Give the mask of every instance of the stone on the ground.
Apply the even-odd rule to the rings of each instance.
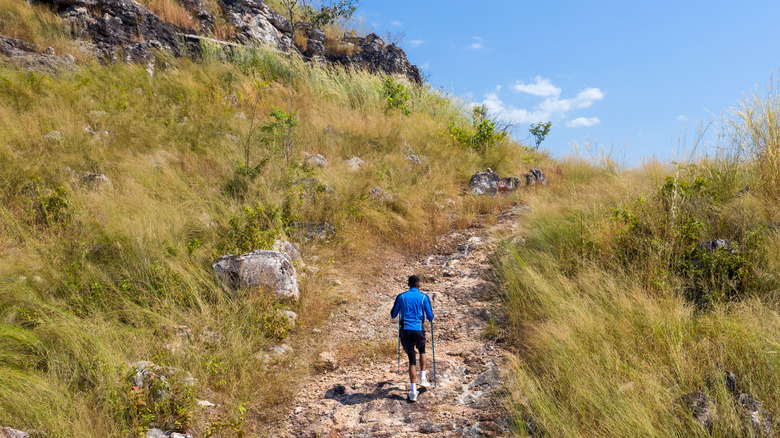
[[[722,249],[732,253],[736,252],[733,248],[729,240],[717,238],[712,240],[702,242],[697,245],[697,248],[705,250],[710,252],[714,252]]]
[[[200,406],[206,408],[215,407],[216,405],[207,400],[198,400],[197,403]]]
[[[217,258],[212,264],[213,271],[224,287],[230,290],[267,288],[279,298],[296,300],[300,297],[296,271],[292,261],[288,255],[275,251],[256,250],[242,255],[228,255]]]
[[[280,313],[287,321],[290,325],[291,327],[295,327],[296,321],[297,323],[298,314],[292,311],[286,310],[281,310]]]
[[[277,346],[272,347],[270,351],[275,357],[280,358],[281,358],[292,352],[292,348],[288,345],[286,344],[282,344]]]
[[[273,245],[272,250],[288,255],[292,261],[296,261],[301,260],[301,255],[295,246],[295,245],[288,241],[284,241],[277,239]]]
[[[365,166],[365,161],[364,161],[357,157],[354,157],[350,159],[343,162],[350,170],[356,171],[360,169],[364,164]]]
[[[56,131],[50,131],[50,132],[43,136],[43,138],[47,141],[51,143],[58,143],[62,142],[65,138],[64,134],[62,132]]]
[[[327,351],[319,354],[315,367],[321,371],[335,371],[338,367],[338,362],[333,353]]]
[[[392,195],[383,190],[381,187],[377,186],[369,191],[369,195],[373,198],[380,201],[390,201],[393,199]]]
[[[308,165],[312,167],[316,167],[323,168],[327,166],[327,159],[323,156],[319,154],[312,154],[304,153],[304,162]]]
[[[761,401],[746,393],[741,393],[735,399],[738,410],[743,417],[744,421],[749,424],[753,431],[760,436],[769,437],[776,437],[776,432],[774,415],[766,409]]]
[[[0,438],[29,438],[29,434],[25,432],[14,429],[10,427],[2,427],[0,430]]]
[[[406,157],[407,162],[408,161],[414,165],[421,165],[422,163],[422,157],[416,154],[411,154]]]
[[[112,184],[110,179],[103,174],[98,173],[82,172],[80,176],[81,182],[85,185],[89,187],[95,188],[99,188],[110,187]]]
[[[223,338],[222,334],[218,332],[212,331],[202,331],[199,337],[199,341],[205,345],[210,347],[214,347],[218,346],[221,342]]]
[[[482,195],[486,194],[493,195],[498,192],[497,185],[500,177],[489,168],[484,172],[478,172],[471,176],[469,184],[471,191],[474,195]]]
[[[292,225],[297,235],[305,240],[323,240],[335,234],[335,229],[331,224],[323,222],[319,223],[309,222],[294,222]]]
[[[502,178],[497,182],[497,192],[507,192],[514,191],[520,187],[521,183],[519,178],[515,177],[508,177]]]
[[[685,394],[679,399],[684,408],[690,412],[696,422],[700,424],[708,432],[712,430],[714,422],[718,419],[717,409],[713,400],[710,396],[700,391]]]
[[[526,185],[529,186],[538,184],[542,185],[546,185],[547,183],[546,175],[539,169],[530,169],[529,173],[525,175]]]
[[[169,398],[168,390],[169,386],[169,377],[177,371],[174,367],[165,367],[158,365],[151,361],[139,361],[133,364],[134,372],[131,379],[133,386],[143,389],[151,388],[155,389],[151,396],[158,400],[165,400]]]

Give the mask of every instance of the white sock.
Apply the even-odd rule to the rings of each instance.
[[[424,370],[422,371],[421,372],[421,380],[426,378],[426,371]]]
[[[417,391],[416,388],[416,383],[411,383],[411,392],[415,392]]]

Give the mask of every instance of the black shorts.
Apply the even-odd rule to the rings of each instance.
[[[420,330],[400,330],[400,337],[401,343],[408,357],[410,365],[416,365],[416,361],[415,346],[420,354],[425,354],[425,349],[426,341],[425,332]]]

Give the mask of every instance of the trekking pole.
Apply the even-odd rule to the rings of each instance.
[[[397,373],[400,374],[400,351],[401,347],[400,342],[400,326],[399,324],[398,341],[398,368]]]
[[[431,331],[432,349],[433,365],[434,381],[434,385],[435,389],[437,387],[436,370],[435,349],[435,339],[433,326],[433,322],[431,319]]]

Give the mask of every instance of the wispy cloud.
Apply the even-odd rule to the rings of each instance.
[[[559,96],[561,92],[561,89],[553,85],[550,80],[542,78],[541,76],[536,76],[534,83],[527,84],[521,81],[516,82],[512,87],[513,90],[520,92],[542,97],[555,96]]]
[[[428,69],[430,67],[430,63],[428,62],[422,63],[419,67],[424,70]]]
[[[480,103],[486,105],[489,112],[506,121],[517,124],[536,123],[555,119],[566,118],[568,113],[577,109],[589,108],[596,102],[602,100],[606,95],[598,88],[585,88],[573,97],[564,99],[560,98],[562,90],[547,79],[537,76],[532,83],[517,82],[510,87],[513,91],[545,98],[530,109],[519,108],[504,101],[500,95],[501,87],[496,87],[495,91],[486,93],[484,100]],[[597,117],[578,117],[566,123],[566,126],[574,128],[592,126],[601,122]]]
[[[680,115],[676,117],[676,120],[681,121],[687,121],[688,119],[688,117],[684,115]]]
[[[588,127],[593,126],[601,122],[597,117],[586,118],[584,117],[578,117],[566,123],[566,126],[571,128]]]
[[[395,20],[390,23],[392,27],[393,26],[398,27],[402,26],[402,23],[399,21]]]
[[[472,36],[472,38],[471,38],[473,42],[469,45],[469,48],[473,49],[478,50],[483,48],[484,39],[482,37],[478,36]]]
[[[413,40],[409,41],[409,46],[413,48],[418,47],[424,43],[424,41],[422,40]]]

